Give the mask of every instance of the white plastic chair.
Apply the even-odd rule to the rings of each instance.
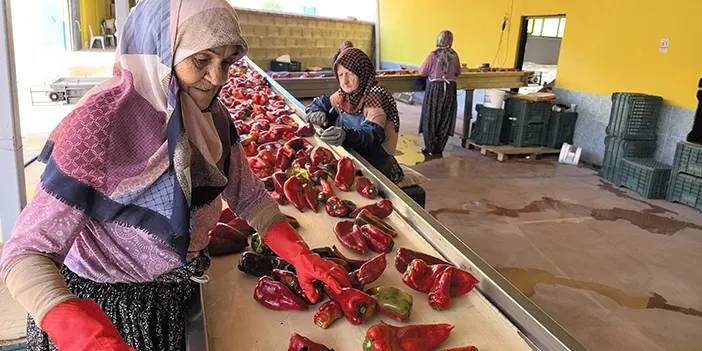
[[[100,35],[96,36],[95,36],[91,25],[89,25],[90,41],[89,49],[90,48],[92,49],[95,43],[98,42],[101,44],[102,49],[105,49],[105,37]]]
[[[113,19],[107,19],[103,21],[102,28],[102,33],[107,40],[108,44],[112,46],[116,46],[116,39],[115,34],[114,36],[115,30],[114,26],[115,20]]]

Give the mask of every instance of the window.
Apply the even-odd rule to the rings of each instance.
[[[527,29],[527,34],[531,36],[558,38],[562,38],[565,30],[566,18],[562,16],[551,16],[549,17],[536,17],[528,18]]]

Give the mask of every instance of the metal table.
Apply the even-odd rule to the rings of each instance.
[[[350,156],[356,167],[379,186],[383,195],[394,203],[395,212],[387,219],[401,234],[396,243],[398,247],[413,247],[437,255],[473,273],[481,281],[476,290],[457,300],[451,310],[431,313],[423,296],[415,294],[415,306],[412,319],[414,323],[435,322],[448,322],[458,326],[445,346],[450,347],[467,344],[466,340],[476,340],[478,348],[492,350],[586,350],[573,337],[512,285],[469,247],[362,158],[339,147],[328,147],[338,156]],[[371,324],[355,327],[344,321],[337,322],[331,329],[323,330],[313,325],[311,318],[316,308],[306,312],[277,312],[266,310],[256,304],[251,297],[255,280],[237,271],[235,265],[238,255],[214,259],[210,273],[211,281],[204,286],[202,295],[194,299],[188,313],[188,350],[283,349],[292,330],[342,351],[360,348],[364,331]],[[335,221],[325,214],[299,213],[290,206],[283,206],[282,210],[297,217],[301,224],[300,230],[313,247],[335,243],[333,235],[323,234],[323,230],[332,231],[324,221]],[[305,108],[278,83],[269,78],[271,85],[300,116]],[[381,282],[399,286],[399,274],[394,270],[393,255],[388,255],[388,270],[381,278]],[[341,194],[361,205],[365,202],[354,192]],[[264,74],[249,60],[249,65]],[[316,137],[313,143],[322,143]],[[375,316],[374,323],[381,319]]]

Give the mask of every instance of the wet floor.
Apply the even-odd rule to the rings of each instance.
[[[416,132],[420,107],[399,104],[402,122],[398,160],[431,179],[422,185],[427,193],[427,210],[497,269],[514,285],[568,330],[590,350],[699,350],[702,339],[702,276],[699,272],[702,261],[702,213],[688,207],[659,200],[644,199],[632,192],[601,180],[593,168],[558,165],[554,157],[535,160],[514,159],[503,163],[460,147],[460,139],[452,138],[441,158],[427,158],[421,153],[422,139]]]

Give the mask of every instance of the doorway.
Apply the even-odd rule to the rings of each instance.
[[[552,86],[555,81],[557,74],[557,68],[560,51],[566,25],[566,15],[549,15],[547,16],[528,16],[522,17],[520,29],[520,38],[516,60],[515,67],[523,70],[536,72],[536,77],[538,80],[538,86],[532,86],[520,89],[520,92],[525,93],[533,92],[543,89],[544,85],[548,84]]]

